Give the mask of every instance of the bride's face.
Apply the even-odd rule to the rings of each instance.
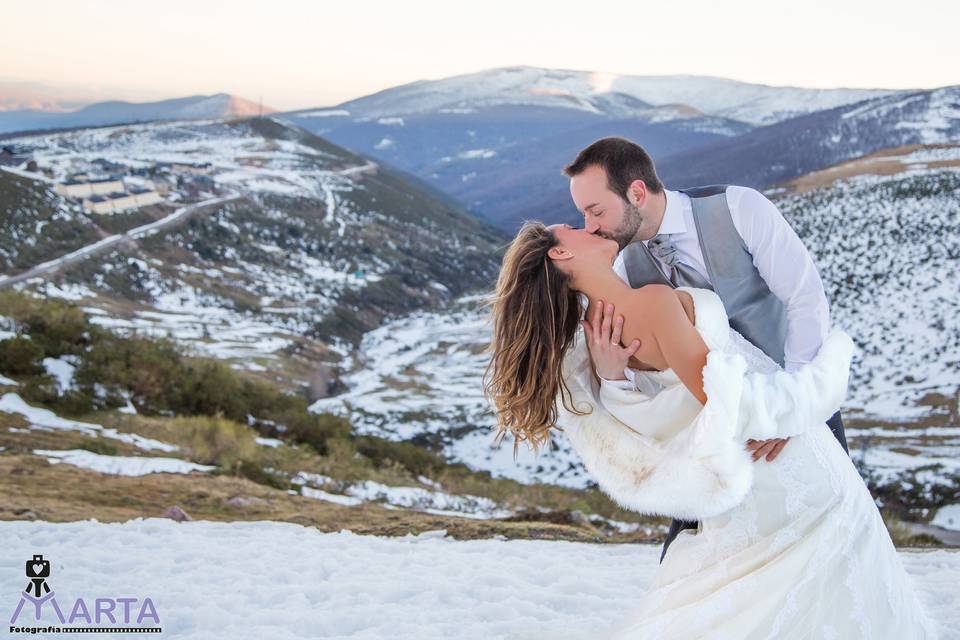
[[[619,244],[614,240],[587,232],[584,228],[575,228],[568,224],[555,224],[547,227],[558,239],[559,245],[551,248],[547,253],[562,271],[567,271],[575,265],[580,266],[602,265],[608,267],[612,265],[619,251]]]

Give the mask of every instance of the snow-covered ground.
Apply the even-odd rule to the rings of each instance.
[[[355,432],[402,440],[428,433],[442,443],[446,455],[473,468],[491,471],[495,476],[512,478],[522,482],[540,481],[578,488],[585,487],[590,478],[563,437],[553,439],[558,449],[534,454],[525,446],[520,448],[515,463],[510,436],[495,448],[496,421],[483,395],[482,376],[487,359],[482,349],[488,344],[491,331],[488,318],[478,309],[479,296],[463,296],[444,312],[418,312],[387,323],[364,336],[360,349],[349,354],[348,370],[353,371],[343,379],[350,389],[342,395],[317,401],[311,411],[336,413],[350,418]]]
[[[39,166],[52,171],[54,181],[62,181],[73,172],[89,170],[98,159],[133,169],[146,169],[161,163],[180,163],[186,166],[200,162],[212,165],[207,171],[216,184],[246,192],[257,191],[325,198],[326,190],[351,189],[350,181],[338,178],[337,173],[323,167],[323,163],[337,160],[335,156],[294,140],[267,140],[261,137],[244,135],[241,129],[215,120],[197,120],[190,122],[167,122],[83,129],[59,133],[20,137],[17,142],[29,146]]]
[[[64,450],[49,450],[35,449],[33,454],[47,458],[48,463],[55,464],[63,463],[111,475],[134,476],[142,476],[154,473],[180,473],[185,474],[195,471],[204,472],[214,470],[214,466],[197,464],[174,458],[147,456],[120,456],[99,454],[80,449]]]
[[[48,583],[62,603],[105,597],[151,598],[166,638],[300,639],[404,640],[458,639],[567,640],[597,637],[635,610],[658,566],[660,546],[591,544],[532,540],[456,540],[439,531],[393,538],[355,535],[351,532],[325,533],[299,525],[267,521],[230,523],[204,521],[184,522],[152,518],[107,524],[92,520],[67,523],[0,522],[0,535],[5,547],[0,560],[0,581],[9,617],[26,582],[23,563],[39,553],[51,562]],[[960,551],[899,552],[929,614],[945,627],[944,640],[960,637]],[[40,625],[22,615],[17,624]]]
[[[48,409],[33,406],[25,402],[17,393],[8,392],[0,396],[0,413],[19,415],[27,422],[29,429],[45,431],[75,431],[88,436],[110,438],[131,444],[144,451],[155,451],[173,452],[178,450],[177,446],[141,436],[137,434],[123,433],[113,428],[106,428],[98,424],[61,418]]]

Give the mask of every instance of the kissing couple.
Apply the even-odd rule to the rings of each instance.
[[[635,142],[611,136],[588,145],[564,170],[575,207],[583,214],[584,226],[526,222],[506,251],[491,301],[493,332],[484,388],[498,415],[499,439],[507,433],[536,450],[549,441],[551,430],[562,431],[599,487],[624,509],[673,517],[654,580],[637,608],[607,630],[607,639],[926,639],[939,637],[935,623],[927,617],[870,493],[849,456],[839,407],[845,397],[854,345],[842,328],[830,326],[828,305],[821,278],[805,246],[772,202],[755,189],[733,185],[716,185],[673,191],[662,185],[650,155]]]

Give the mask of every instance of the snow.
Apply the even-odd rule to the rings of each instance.
[[[0,412],[11,414],[19,414],[30,423],[30,429],[49,430],[67,430],[78,431],[86,435],[95,437],[100,436],[126,442],[146,451],[159,450],[169,452],[179,450],[176,446],[134,434],[120,432],[113,428],[105,428],[98,424],[65,419],[58,416],[50,410],[29,405],[16,393],[9,392],[0,397]]]
[[[487,159],[497,156],[496,151],[489,149],[472,149],[458,154],[458,158],[463,159]]]
[[[0,537],[6,544],[0,560],[0,589],[11,595],[23,590],[23,561],[41,552],[51,563],[50,584],[61,597],[121,595],[153,599],[166,637],[295,640],[303,637],[359,640],[506,639],[518,640],[587,638],[600,635],[634,611],[657,570],[660,546],[622,544],[604,545],[538,540],[457,540],[438,530],[400,537],[361,536],[344,529],[333,534],[291,523],[194,521],[181,523],[159,518],[137,519],[122,523],[18,521],[0,522]],[[930,614],[948,630],[943,639],[957,638],[960,625],[960,552],[936,550],[925,552],[900,551],[900,557]],[[214,604],[197,594],[215,594]]]
[[[96,292],[83,285],[71,283],[62,283],[58,285],[51,282],[44,282],[37,290],[48,297],[58,298],[74,302],[88,298],[96,298]],[[73,256],[89,251],[91,247],[88,246],[81,250],[73,252],[56,260],[51,261],[44,264],[51,265],[59,264]],[[121,236],[110,236],[113,238],[118,238]],[[35,268],[40,268],[44,265],[41,265]],[[98,241],[97,246],[101,245]]]
[[[960,504],[954,504],[942,507],[937,511],[934,517],[931,521],[932,525],[938,526],[956,531],[960,531]]]
[[[76,357],[62,356],[58,358],[46,357],[42,361],[47,374],[53,376],[57,383],[58,391],[61,395],[70,390],[73,386],[73,377],[79,359]]]
[[[349,110],[337,109],[331,110],[319,110],[296,114],[299,117],[336,117],[349,116],[350,114]]]
[[[0,375],[0,385],[20,386],[18,382],[1,374]]]
[[[499,508],[492,499],[468,495],[453,495],[440,491],[432,491],[415,487],[407,487],[389,486],[369,480],[350,486],[345,493],[363,501],[382,500],[391,505],[402,508],[422,510],[428,513],[454,515],[484,519],[508,517],[513,514],[511,510]]]
[[[50,450],[34,449],[33,454],[46,457],[51,464],[64,463],[106,474],[128,476],[141,476],[153,473],[189,473],[193,471],[207,472],[217,468],[214,466],[198,464],[175,458],[118,456],[102,455],[81,449],[63,450]]]
[[[132,403],[129,397],[126,400],[126,404],[124,407],[118,408],[118,412],[130,415],[135,415],[138,413],[135,406]]]
[[[285,443],[281,440],[273,438],[257,437],[256,439],[256,443],[268,447],[275,448],[283,445]]]
[[[302,495],[309,498],[322,500],[345,506],[356,506],[365,502],[362,499],[353,497],[345,496],[328,492],[310,487],[305,486],[300,489]]]
[[[369,480],[352,483],[338,482],[332,478],[319,474],[300,471],[290,481],[301,486],[301,494],[305,496],[351,506],[373,501],[379,502],[388,508],[412,509],[438,515],[453,515],[478,519],[504,518],[513,515],[513,511],[500,507],[492,499],[470,495],[455,495],[444,492],[437,483],[431,481],[425,482],[433,489],[405,486],[391,486]],[[318,487],[336,487],[341,493],[328,492]]]

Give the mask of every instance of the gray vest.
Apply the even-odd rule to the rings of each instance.
[[[787,330],[787,316],[785,304],[771,292],[754,265],[749,251],[733,223],[726,199],[726,184],[680,190],[691,198],[693,215],[705,264],[714,290],[722,300],[731,326],[780,365],[784,366],[784,347]],[[637,247],[623,253],[624,265],[631,287],[636,288],[647,284],[660,283],[673,286],[643,242],[635,241]]]

